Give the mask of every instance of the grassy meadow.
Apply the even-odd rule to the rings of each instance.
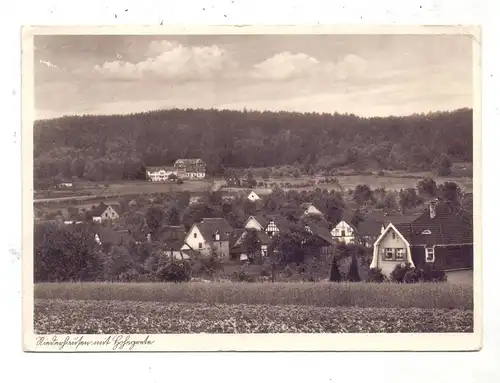
[[[178,302],[213,304],[238,304],[297,305],[323,307],[365,307],[443,309],[452,309],[473,310],[473,291],[472,286],[438,283],[405,284],[333,283],[326,282],[308,283],[261,283],[215,282],[209,283],[193,282],[180,284],[164,283],[43,283],[34,285],[34,299],[90,300]]]

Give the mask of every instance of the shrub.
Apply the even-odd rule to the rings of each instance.
[[[379,268],[370,268],[367,273],[366,282],[373,283],[381,283],[386,281],[387,277],[383,274],[381,269]]]
[[[422,268],[421,273],[421,277],[422,281],[427,282],[445,282],[447,279],[446,273],[442,270],[436,268],[433,264],[427,264]]]
[[[233,278],[235,281],[242,282],[255,282],[256,280],[256,278],[254,276],[247,273],[244,268],[241,268],[241,269],[233,274]]]
[[[398,283],[402,283],[404,282],[404,278],[407,272],[412,269],[412,266],[408,263],[398,263],[394,268],[390,275],[391,280]]]
[[[361,281],[361,278],[359,274],[358,261],[357,257],[355,253],[353,253],[351,257],[351,262],[347,276],[347,281],[352,282],[357,282]]]
[[[160,267],[157,273],[157,276],[160,281],[167,282],[173,282],[177,283],[190,281],[191,277],[191,266],[189,262],[180,261],[176,260],[171,260],[164,265]]]
[[[403,279],[404,284],[405,283],[417,283],[421,281],[422,279],[422,273],[421,269],[414,268],[410,268],[406,273]]]
[[[224,266],[222,261],[217,255],[213,254],[206,257],[201,257],[196,260],[194,266],[194,270],[196,274],[207,275],[212,278],[219,272],[223,270]]]
[[[332,264],[330,272],[330,276],[329,280],[332,282],[339,282],[342,280],[342,276],[339,270],[336,258],[334,258],[332,262]]]
[[[266,265],[263,265],[260,271],[260,276],[263,277],[269,277],[271,276],[271,272],[270,268]]]
[[[291,277],[295,274],[295,270],[289,265],[286,265],[283,271],[285,278],[289,278]]]

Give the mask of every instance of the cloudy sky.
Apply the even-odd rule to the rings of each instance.
[[[124,114],[163,108],[210,108],[260,110],[283,110],[305,112],[352,113],[363,116],[405,115],[415,113],[472,107],[472,40],[466,36],[435,35],[301,35],[200,35],[192,36],[35,36],[35,105],[37,119],[79,114]]]

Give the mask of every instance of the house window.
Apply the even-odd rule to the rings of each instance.
[[[203,243],[199,242],[198,247],[200,250],[202,248],[202,244]]]
[[[434,247],[429,247],[428,249],[427,246],[425,250],[426,254],[426,262],[431,263],[435,261],[435,256]]]
[[[405,249],[403,248],[399,248],[397,249],[396,250],[396,258],[394,259],[399,260],[404,260],[405,254]]]
[[[392,233],[392,238],[393,240],[396,239],[396,235],[394,231]]]
[[[194,233],[193,237],[194,235],[194,238],[197,238],[197,233]]]
[[[346,234],[345,230],[342,230],[341,232],[341,236],[344,237],[346,236]]]
[[[394,249],[392,248],[385,248],[384,251],[384,260],[395,260],[394,253]]]
[[[215,236],[215,240],[218,241],[220,240],[220,236],[219,233],[216,233]]]

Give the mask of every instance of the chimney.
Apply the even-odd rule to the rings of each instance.
[[[436,210],[437,200],[431,200],[429,204],[429,208],[430,218],[432,219],[436,217]]]

